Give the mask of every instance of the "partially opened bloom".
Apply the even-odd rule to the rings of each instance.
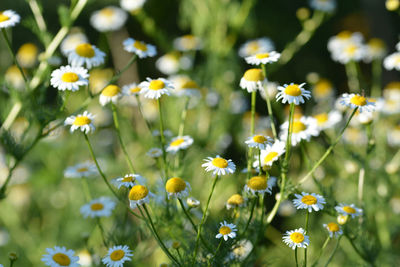
[[[318,211],[323,209],[326,202],[324,197],[320,195],[313,193],[309,194],[309,193],[302,192],[300,196],[300,194],[295,194],[295,198],[296,197],[293,201],[294,206],[298,209],[307,209],[309,213],[313,211],[311,210]]]
[[[33,67],[36,63],[38,59],[39,49],[35,44],[31,43],[24,43],[18,50],[16,57],[21,67],[25,68],[29,68]]]
[[[358,107],[358,111],[361,113],[364,111],[369,112],[373,111],[375,108],[375,103],[371,101],[370,101],[365,97],[358,94],[350,94],[344,93],[341,98],[340,101],[341,104],[349,107],[353,109]]]
[[[255,135],[253,136],[248,138],[245,142],[249,147],[255,147],[261,150],[264,149],[265,149],[269,146],[272,146],[273,141],[275,140],[271,138],[272,137],[261,135]]]
[[[234,208],[243,206],[245,203],[245,199],[239,194],[235,194],[230,197],[229,198],[226,203],[226,207],[228,210]]]
[[[134,185],[131,189],[129,193],[129,197],[130,207],[133,209],[137,208],[137,207],[147,203],[149,203],[149,198],[154,196],[153,195],[150,191],[149,191],[147,187],[143,185]]]
[[[76,116],[71,116],[66,118],[64,125],[71,125],[70,131],[71,133],[78,129],[87,134],[91,132],[94,132],[95,128],[93,124],[94,115],[93,115],[87,111],[83,111],[85,112]]]
[[[186,202],[189,207],[191,208],[195,208],[199,206],[200,205],[200,201],[192,197],[188,197],[190,198],[187,198]]]
[[[108,253],[107,254],[102,260],[103,264],[104,264],[108,267],[123,267],[124,263],[127,261],[131,261],[131,257],[133,256],[132,249],[131,251],[127,245],[120,245],[118,246],[114,246],[108,249]]]
[[[99,98],[99,101],[102,106],[104,106],[109,103],[111,102],[115,104],[122,95],[121,88],[118,86],[113,84],[109,84],[111,85],[106,86],[102,91]]]
[[[245,59],[248,64],[257,65],[264,64],[273,63],[279,60],[281,54],[274,51],[269,52],[259,53],[252,56],[246,57]]]
[[[122,94],[125,96],[137,96],[140,94],[141,88],[136,83],[132,83],[130,84],[124,85],[122,88]]]
[[[83,66],[85,65],[87,69],[91,69],[92,67],[96,67],[104,63],[105,53],[103,52],[95,46],[88,43],[81,43],[76,46],[75,49],[69,51],[68,54],[68,62],[73,66]]]
[[[193,144],[193,139],[189,136],[178,136],[174,138],[173,138],[169,144],[166,149],[166,151],[171,153],[174,154],[180,150],[182,150],[186,149]]]
[[[7,28],[12,27],[19,23],[20,21],[20,16],[12,10],[6,10],[4,11],[0,11],[0,28]]]
[[[169,80],[163,79],[165,78],[153,79],[147,78],[147,81],[144,81],[139,84],[139,86],[141,89],[140,94],[143,94],[145,98],[154,99],[158,99],[162,97],[162,95],[167,94],[165,95],[170,95],[170,90],[174,89],[173,85],[172,84]]]
[[[274,144],[272,146],[268,146],[263,150],[261,150],[261,162],[262,166],[260,167],[268,166],[272,166],[272,165],[275,161],[279,159],[280,156],[284,153],[285,153],[285,146],[286,146],[285,142],[279,141],[281,140],[276,140]],[[253,166],[255,167],[259,167],[259,163],[258,158],[254,161]]]
[[[136,40],[132,38],[129,38],[123,41],[124,50],[128,52],[136,54],[139,58],[153,57],[157,54],[156,47],[152,45],[144,43],[144,42]]]
[[[309,141],[312,136],[318,136],[320,131],[318,129],[317,125],[317,121],[315,118],[302,116],[300,119],[296,119],[293,121],[292,132],[292,138],[291,142],[292,146],[294,146],[301,142],[303,140]],[[286,140],[288,137],[288,132],[289,122],[287,121],[281,125],[281,129],[282,133],[281,136],[281,140]]]
[[[165,185],[165,189],[168,195],[168,199],[172,198],[176,198],[180,199],[188,196],[189,192],[191,189],[190,184],[179,177],[173,177],[169,179],[168,179]]]
[[[79,261],[79,257],[78,256],[74,256],[75,252],[72,250],[68,249],[68,250],[64,247],[60,247],[56,246],[53,248],[46,248],[46,250],[47,254],[43,255],[41,261],[43,261],[46,266],[55,267],[60,267],[64,266],[71,267],[77,267],[81,265],[77,262]]]
[[[125,11],[120,8],[113,6],[109,6],[94,12],[91,17],[90,20],[91,25],[98,31],[101,32],[106,32],[119,30],[125,23],[127,19],[127,15]]]
[[[339,111],[335,110],[330,111],[332,112],[326,113],[320,113],[316,115],[312,116],[317,120],[317,127],[319,131],[324,130],[330,128],[331,128],[342,120],[342,115]]]
[[[327,224],[323,224],[323,227],[328,231],[330,238],[333,238],[334,235],[337,239],[341,234],[342,236],[343,232],[341,228],[337,223],[333,222]]]
[[[283,104],[287,103],[289,104],[293,103],[296,105],[302,104],[304,103],[304,99],[308,99],[312,97],[311,96],[310,91],[304,89],[303,87],[306,83],[298,84],[292,83],[288,85],[284,83],[284,86],[278,86],[278,93],[276,96],[276,101],[278,101],[282,99]]]
[[[235,164],[230,159],[228,160],[221,158],[218,154],[215,158],[209,157],[208,156],[206,160],[205,158],[206,163],[202,164],[202,167],[205,167],[207,172],[212,171],[214,176],[215,175],[224,175],[235,172],[236,168]]]
[[[116,203],[109,198],[107,197],[101,197],[97,199],[94,199],[88,203],[82,206],[80,210],[81,213],[85,218],[89,217],[93,218],[98,217],[109,217],[114,209]]]
[[[267,180],[266,176],[253,176],[247,183],[244,188],[245,191],[251,193],[252,195],[256,195],[258,194],[262,195],[266,193],[267,193],[271,194],[273,185],[275,185],[276,179],[275,177],[269,177]]]
[[[195,36],[191,35],[185,35],[174,39],[174,43],[173,41],[174,47],[175,49],[184,52],[187,51],[199,50],[203,47],[201,39]]]
[[[93,176],[98,175],[98,171],[96,165],[93,163],[88,161],[88,162],[81,163],[74,166],[71,166],[67,168],[64,172],[64,176],[67,178],[80,178]]]
[[[268,38],[267,37],[263,37],[263,38],[254,39],[247,42],[240,47],[239,52],[239,56],[243,58],[244,58],[258,54],[269,52],[273,50],[274,50],[274,45],[272,41]]]
[[[236,230],[236,225],[232,224],[229,224],[225,221],[220,223],[219,233],[216,236],[217,239],[223,237],[226,242],[230,236],[232,239],[236,237],[236,233],[237,229]]]
[[[396,52],[392,54],[391,54],[384,59],[383,66],[384,66],[386,70],[395,70],[393,69],[400,71],[400,52]]]
[[[88,85],[88,79],[89,75],[87,70],[82,67],[72,67],[68,65],[66,66],[62,66],[58,69],[54,70],[51,74],[51,78],[50,82],[53,87],[58,89],[62,91],[66,90],[75,91],[79,90],[80,86],[84,86]]]
[[[261,69],[253,68],[246,71],[240,81],[240,87],[243,89],[247,89],[248,93],[253,92],[257,90],[257,89],[261,89],[263,85],[266,81],[266,79]]]
[[[363,212],[362,209],[358,208],[353,204],[348,205],[342,203],[335,207],[335,208],[337,212],[343,215],[348,215],[354,218],[358,216],[362,215]]]
[[[119,189],[122,187],[130,188],[132,187],[136,184],[143,184],[145,183],[145,179],[143,176],[136,174],[127,174],[123,177],[119,177],[112,180],[113,184]]]
[[[309,236],[308,237],[305,233],[305,230],[302,228],[298,228],[300,229],[290,230],[292,231],[287,231],[283,237],[283,242],[287,244],[288,246],[294,250],[298,247],[299,248],[306,248],[309,244],[310,243]]]

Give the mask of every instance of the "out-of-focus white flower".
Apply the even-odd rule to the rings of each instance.
[[[125,23],[127,19],[127,15],[125,11],[120,8],[113,6],[109,6],[94,12],[91,17],[90,20],[91,25],[98,31],[101,32],[106,32],[119,30]]]

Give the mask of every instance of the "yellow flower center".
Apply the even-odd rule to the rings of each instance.
[[[365,97],[358,95],[354,95],[356,96],[353,96],[350,100],[351,103],[358,106],[365,106],[367,103],[367,101]]]
[[[119,86],[115,85],[107,85],[109,86],[105,87],[101,94],[104,96],[111,97],[115,96],[119,93],[120,93],[121,90]]]
[[[340,32],[337,36],[338,38],[343,40],[348,39],[352,36],[352,33],[348,31],[344,31]]]
[[[260,48],[260,46],[258,42],[257,41],[253,41],[249,43],[247,47],[247,50],[249,54],[254,54],[258,52]]]
[[[315,84],[314,88],[314,92],[315,92],[317,96],[325,96],[332,92],[332,85],[328,80],[322,79],[320,81]]]
[[[143,51],[147,51],[147,47],[145,43],[139,41],[135,41],[133,45],[136,49]]]
[[[368,44],[372,49],[379,50],[383,49],[385,46],[384,42],[381,39],[377,38],[372,38],[368,43]]]
[[[95,52],[92,46],[93,45],[91,45],[87,43],[83,43],[76,46],[75,50],[78,55],[82,57],[91,58],[95,56]]]
[[[9,17],[3,14],[3,12],[0,12],[0,22],[2,22],[6,21],[10,19]]]
[[[140,200],[144,198],[148,195],[149,191],[146,186],[140,185],[136,185],[132,187],[129,193],[129,199],[135,201]]]
[[[262,59],[267,58],[271,55],[268,53],[259,53],[261,54],[257,54],[256,57],[258,59]]]
[[[285,89],[285,94],[292,96],[300,96],[302,93],[301,89],[298,84],[290,84],[292,85],[288,85]]]
[[[347,55],[352,56],[354,55],[358,48],[356,45],[352,44],[348,45],[347,47],[345,47],[344,51]]]
[[[175,146],[173,147],[181,145],[185,140],[183,138],[179,138],[171,142],[170,146]]]
[[[243,77],[244,77],[245,80],[254,82],[263,81],[265,78],[263,74],[261,69],[260,69],[252,68],[254,69],[250,69],[245,72]]]
[[[328,115],[326,113],[323,113],[319,114],[314,116],[314,117],[317,121],[318,125],[322,125],[326,122],[328,121]]]
[[[228,161],[222,158],[214,158],[211,163],[215,166],[219,168],[226,168],[228,165]]]
[[[290,235],[290,239],[295,243],[300,243],[304,241],[304,239],[305,239],[303,234],[301,233],[295,232]]]
[[[356,210],[353,208],[349,206],[345,206],[344,205],[343,210],[347,213],[353,214],[356,213]]]
[[[266,139],[263,135],[257,135],[253,137],[253,141],[257,143],[263,144],[264,143],[267,141],[267,137]]]
[[[247,186],[252,189],[255,190],[263,190],[267,188],[267,179],[265,177],[259,176],[254,176],[247,182]]]
[[[66,266],[70,265],[71,261],[69,257],[69,256],[66,255],[62,253],[57,253],[53,255],[52,259],[58,264],[62,266]]]
[[[307,128],[305,124],[300,121],[294,121],[292,127],[293,128],[292,131],[294,133],[298,133],[303,131]]]
[[[337,226],[339,225],[333,222],[330,223],[329,224],[328,222],[327,227],[330,232],[336,232],[340,230],[339,226]]]
[[[135,178],[131,176],[125,176],[122,180],[122,182],[131,182],[135,181]]]
[[[96,211],[102,210],[104,207],[104,205],[100,203],[95,203],[91,205],[91,210]]]
[[[235,194],[231,196],[227,201],[228,204],[233,205],[239,205],[243,203],[244,201],[243,197],[242,196],[238,194]]]
[[[165,88],[165,83],[161,80],[153,80],[150,82],[149,89],[154,90],[159,90]]]
[[[192,35],[184,35],[182,38],[182,46],[186,49],[190,50],[195,48],[196,46],[196,37]]]
[[[264,158],[264,163],[267,163],[273,160],[278,154],[279,153],[272,151],[274,152],[269,152]]]
[[[186,184],[184,180],[178,177],[173,177],[168,180],[165,187],[167,192],[172,193],[177,193],[185,190],[186,186]]]
[[[313,205],[317,203],[317,198],[311,195],[306,195],[302,197],[301,202],[307,205]]]
[[[26,43],[20,47],[18,51],[18,55],[25,57],[35,57],[37,55],[38,51],[38,50],[37,46],[31,43]]]
[[[131,94],[132,93],[136,93],[140,92],[141,88],[139,87],[134,87],[130,89]]]
[[[91,123],[91,119],[86,116],[77,116],[74,121],[73,124],[77,126],[81,126],[86,125]]]
[[[121,249],[113,251],[110,255],[110,259],[113,261],[118,261],[122,259],[125,255],[125,252],[122,250]]]
[[[67,72],[65,73],[61,76],[61,80],[64,82],[69,83],[73,83],[79,80],[79,76],[75,73],[71,72]]]
[[[88,171],[88,168],[86,167],[81,167],[83,168],[78,168],[77,171],[80,172],[84,172]]]
[[[232,231],[230,227],[226,226],[222,226],[221,228],[220,226],[219,232],[220,234],[225,235],[230,234]]]
[[[194,89],[192,88],[197,89],[199,88],[198,84],[194,81],[190,80],[191,81],[187,81],[182,85],[182,89],[187,89],[189,88]]]

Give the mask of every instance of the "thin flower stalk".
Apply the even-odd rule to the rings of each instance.
[[[268,91],[266,88],[264,88],[266,99],[268,113],[270,121],[270,125],[273,135],[274,139],[276,139],[278,138],[276,129],[274,121],[274,116],[272,107],[271,102]],[[262,64],[262,70],[265,78],[266,76],[267,78],[266,71],[266,65],[264,64]]]

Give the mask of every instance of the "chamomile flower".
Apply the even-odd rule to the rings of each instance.
[[[386,70],[395,70],[393,69],[400,71],[400,52],[396,52],[392,54],[391,54],[384,59],[383,66],[384,66]]]
[[[298,247],[299,248],[306,248],[310,243],[309,236],[305,235],[305,231],[302,227],[298,229],[292,230],[291,231],[287,231],[283,237],[283,242],[288,245],[288,246],[294,250]]]
[[[229,237],[233,239],[236,237],[236,231],[237,233],[236,225],[232,224],[229,224],[225,221],[220,223],[219,233],[216,236],[217,239],[220,239],[222,236],[226,242],[227,241]]]
[[[350,62],[351,61],[357,61],[357,62],[364,58],[366,53],[366,48],[362,43],[354,42],[349,42],[345,44],[344,44],[340,49],[333,51],[331,55],[333,60],[338,62],[342,64],[346,64]]]
[[[170,81],[163,78],[153,79],[147,78],[147,81],[144,81],[139,84],[139,86],[141,90],[140,94],[143,94],[145,98],[154,99],[158,99],[162,97],[162,95],[167,94],[165,95],[170,95],[170,91],[175,88],[174,87]]]
[[[284,86],[278,86],[278,93],[276,96],[276,101],[278,101],[282,99],[283,104],[287,103],[289,104],[293,103],[296,105],[302,104],[304,103],[304,99],[308,99],[312,97],[311,96],[310,91],[304,89],[303,87],[305,83],[298,84],[292,83],[288,85],[284,83]]]
[[[149,203],[149,199],[154,196],[148,189],[146,186],[142,185],[134,185],[131,189],[128,196],[130,204],[131,209],[134,209],[144,204]]]
[[[175,95],[179,96],[179,97],[183,96],[190,97],[201,97],[200,88],[200,87],[195,81],[184,75],[176,75],[169,78],[174,85],[175,89],[174,91]]]
[[[275,161],[279,159],[280,156],[284,153],[285,153],[285,146],[286,146],[285,142],[279,141],[281,140],[276,140],[275,143],[274,142],[272,146],[267,146],[265,150],[261,150],[261,156],[260,154],[262,167],[267,166],[272,166],[272,165]],[[258,157],[254,162],[253,166],[255,167],[259,167],[259,164]]]
[[[97,199],[94,199],[81,207],[80,211],[84,218],[91,217],[91,218],[100,217],[109,217],[111,214],[116,204],[116,203],[109,198],[107,197],[101,197]]]
[[[383,40],[376,38],[371,38],[373,39],[369,40],[365,47],[365,50],[364,61],[368,63],[372,62],[374,60],[381,59],[385,56],[386,52],[386,49],[385,44],[383,41]]]
[[[174,154],[180,150],[182,150],[186,149],[193,144],[193,139],[189,136],[178,136],[174,138],[173,138],[169,144],[166,149],[166,151],[171,153]]]
[[[239,50],[239,56],[243,58],[244,58],[258,54],[274,51],[274,45],[270,38],[262,37],[264,38],[254,39],[249,41],[242,45]]]
[[[317,127],[319,131],[325,130],[326,129],[331,128],[342,120],[342,115],[339,111],[335,110],[330,111],[332,112],[326,113],[320,113],[313,116],[317,121]]]
[[[318,10],[325,12],[332,12],[335,10],[336,6],[336,0],[310,0],[310,5],[313,9]]]
[[[200,205],[200,201],[192,197],[188,197],[190,198],[187,198],[186,202],[189,207],[191,208],[195,208],[199,206]]]
[[[177,73],[180,69],[185,70],[186,70],[190,69],[193,65],[193,59],[176,51],[173,51],[162,56],[155,62],[156,66],[159,71],[167,75],[171,75]]]
[[[249,240],[243,239],[233,245],[232,250],[229,255],[229,259],[241,261],[245,260],[252,250],[253,249],[253,245]]]
[[[358,94],[350,94],[344,93],[341,98],[340,103],[345,106],[347,106],[353,109],[358,107],[358,110],[361,114],[363,111],[370,112],[374,111],[375,107],[375,103],[371,101],[370,101],[365,97]]]
[[[165,189],[168,195],[168,199],[173,198],[175,198],[180,199],[188,196],[189,192],[191,189],[190,184],[179,177],[173,177],[169,179],[168,179],[165,185]]]
[[[72,50],[73,50],[80,44],[88,43],[89,41],[87,37],[84,33],[77,31],[79,32],[73,32],[67,35],[67,36],[61,43],[60,48],[61,52],[64,56],[68,56],[68,53]]]
[[[153,57],[157,54],[156,47],[152,45],[136,40],[132,38],[127,38],[127,39],[123,41],[124,50],[128,52],[136,54],[139,58]]]
[[[363,37],[361,33],[357,32],[351,33],[353,32],[347,31],[343,31],[341,32],[335,36],[331,37],[328,41],[328,50],[333,54],[340,53],[346,45],[351,44],[362,44],[363,40]]]
[[[325,100],[330,99],[333,97],[334,93],[335,90],[333,84],[328,80],[323,78],[318,80],[313,87],[312,91],[312,95],[315,100],[317,101],[321,101]]]
[[[96,67],[104,63],[105,53],[103,52],[95,46],[88,43],[82,43],[77,45],[74,49],[69,51],[68,54],[68,62],[73,66],[83,66],[85,65],[87,69],[91,69],[92,67]]]
[[[318,136],[320,131],[318,130],[317,121],[315,118],[302,116],[300,119],[296,119],[293,121],[292,138],[291,142],[292,146],[294,146],[301,142],[303,140],[309,141],[312,136]],[[287,120],[286,122],[281,125],[281,129],[282,133],[281,136],[281,140],[287,141],[286,140],[288,137],[288,128],[289,124]]]
[[[53,87],[58,89],[62,91],[69,90],[73,92],[79,90],[79,87],[88,85],[88,79],[89,75],[87,70],[82,67],[72,67],[68,65],[66,66],[62,66],[58,69],[54,70],[51,74],[51,78],[50,82]]]
[[[245,203],[245,198],[239,194],[235,194],[230,197],[229,198],[226,203],[226,207],[228,210],[234,208],[243,206]]]
[[[253,136],[248,138],[245,142],[249,147],[255,147],[261,150],[264,149],[265,149],[269,146],[272,146],[274,139],[268,136],[262,135],[255,135]]]
[[[295,194],[295,198],[296,197],[293,201],[294,206],[298,209],[308,209],[308,212],[312,212],[312,210],[317,211],[321,210],[324,208],[324,204],[326,204],[325,198],[323,196],[313,193],[309,194],[309,193],[302,192],[300,196],[300,194]]]
[[[125,96],[138,96],[140,93],[141,89],[137,83],[132,83],[130,84],[124,85],[122,88],[122,94]]]
[[[162,156],[162,150],[158,148],[153,148],[149,150],[146,154],[148,156],[153,158],[157,158]]]
[[[78,178],[89,177],[93,176],[98,175],[98,171],[95,164],[91,162],[87,162],[81,163],[74,166],[67,167],[65,171],[64,172],[64,177],[69,178]]]
[[[131,261],[131,257],[133,256],[132,252],[127,245],[117,245],[119,246],[114,246],[108,249],[108,251],[107,255],[103,258],[102,259],[103,264],[107,266],[108,267],[123,267],[125,261]]]
[[[213,175],[224,175],[235,172],[236,168],[235,164],[230,159],[228,160],[221,158],[218,154],[215,158],[209,157],[208,156],[206,160],[205,158],[206,163],[202,164],[202,167],[205,167],[207,172],[213,171]]]
[[[71,133],[78,129],[87,134],[91,132],[94,132],[95,128],[93,124],[94,115],[93,115],[87,111],[83,111],[85,112],[76,116],[72,116],[68,117],[67,118],[64,123],[64,125],[71,125],[70,131]]]
[[[201,39],[195,36],[191,35],[185,35],[175,39],[173,42],[174,47],[176,50],[185,52],[186,51],[200,50],[201,49],[203,45]]]
[[[120,3],[121,7],[127,11],[130,12],[135,12],[141,9],[145,3],[147,1],[145,0],[121,0]]]
[[[1,29],[6,28],[13,27],[20,22],[20,16],[12,10],[6,10],[4,11],[0,11],[0,27]]]
[[[245,59],[247,63],[253,65],[257,65],[264,64],[273,63],[279,60],[281,54],[276,52],[277,51],[273,51],[269,52],[259,53],[252,56],[246,57]]]
[[[145,183],[145,179],[143,176],[136,174],[127,174],[123,177],[119,177],[112,180],[112,183],[119,189],[122,187],[130,188],[134,186],[136,184],[143,184]]]
[[[348,215],[354,218],[358,216],[361,216],[363,212],[362,209],[358,208],[353,204],[348,205],[346,204],[340,203],[339,205],[335,207],[335,210],[340,214],[344,215]]]
[[[323,227],[328,231],[330,238],[333,238],[334,235],[337,238],[343,234],[343,232],[341,228],[337,223],[333,222],[327,224],[323,224]]]
[[[41,261],[43,261],[46,266],[55,267],[60,267],[64,266],[71,267],[77,267],[81,265],[77,262],[79,261],[79,257],[78,256],[74,256],[75,252],[72,250],[68,249],[68,250],[64,247],[60,247],[56,246],[53,248],[46,248],[46,250],[47,254],[43,255]]]
[[[25,68],[29,68],[33,67],[36,63],[38,58],[39,50],[39,49],[35,44],[31,43],[25,43],[19,48],[17,53],[16,56],[17,60],[21,66],[21,67]]]
[[[244,188],[245,191],[254,195],[260,194],[261,195],[267,193],[271,194],[273,185],[275,185],[276,179],[275,177],[271,177],[267,179],[266,176],[254,176],[248,181]]]
[[[104,106],[109,103],[112,102],[112,103],[116,103],[121,96],[122,96],[121,89],[119,86],[111,84],[111,85],[106,86],[102,91],[99,98],[99,101],[102,106]]]
[[[240,86],[242,89],[246,89],[250,93],[262,88],[263,84],[267,81],[261,69],[253,68],[246,71],[240,81]]]
[[[102,32],[106,32],[119,30],[125,23],[128,17],[126,12],[120,8],[113,6],[109,6],[94,12],[90,18],[90,22],[91,24],[97,31]]]

